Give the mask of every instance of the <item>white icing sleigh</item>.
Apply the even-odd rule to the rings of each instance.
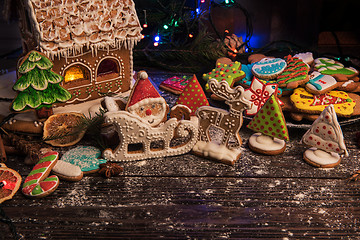
[[[120,162],[125,161],[132,161],[145,159],[179,155],[189,152],[197,142],[198,136],[198,130],[192,122],[187,120],[182,120],[178,121],[176,118],[172,118],[159,127],[152,127],[140,118],[126,111],[119,111],[115,112],[109,112],[105,114],[105,122],[114,124],[120,140],[118,147],[114,150],[110,149],[106,149],[103,153],[103,157],[108,160]],[[171,144],[171,140],[185,137],[186,141],[175,145]],[[161,142],[161,147],[156,148],[152,147],[154,143],[158,143]],[[131,147],[134,147],[138,150],[132,150]]]

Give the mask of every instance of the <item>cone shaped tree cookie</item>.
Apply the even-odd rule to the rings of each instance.
[[[204,92],[195,75],[193,75],[188,84],[179,97],[176,102],[175,105],[180,105],[178,104],[184,105],[190,108],[191,112],[190,115],[195,117],[195,113],[198,108],[202,106],[209,106],[209,103]]]
[[[327,168],[334,167],[339,164],[341,159],[339,154],[345,154],[346,157],[348,154],[345,144],[342,131],[340,126],[337,120],[337,116],[333,105],[331,104],[323,110],[319,117],[315,120],[311,127],[304,135],[301,141],[308,146],[312,147],[304,152],[303,156],[305,161],[314,166],[323,168]]]
[[[268,155],[276,155],[281,153],[285,151],[286,146],[285,141],[289,140],[288,132],[283,114],[277,98],[276,99],[276,94],[272,94],[271,96],[263,106],[253,118],[247,126],[250,129],[257,132],[250,137],[249,142],[249,146],[253,151]]]

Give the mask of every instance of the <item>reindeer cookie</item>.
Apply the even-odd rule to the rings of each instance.
[[[241,152],[238,148],[242,145],[242,141],[239,132],[243,122],[242,114],[245,109],[249,109],[253,104],[244,97],[244,89],[240,86],[233,89],[224,81],[218,82],[214,79],[209,79],[209,86],[211,91],[228,104],[230,108],[229,111],[213,107],[207,106],[200,107],[195,113],[199,120],[199,140],[193,149],[194,154],[212,159],[231,165],[233,165],[240,156]]]

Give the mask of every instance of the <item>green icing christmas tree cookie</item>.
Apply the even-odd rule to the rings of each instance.
[[[285,120],[283,115],[282,110],[274,94],[273,94],[253,118],[247,126],[250,129],[254,131],[271,137],[275,137],[284,140],[289,140],[288,130],[287,129]]]
[[[245,77],[245,73],[241,70],[241,63],[236,61],[230,64],[219,63],[217,64],[215,70],[214,68],[211,72],[204,74],[203,73],[203,78],[206,82],[211,79],[215,79],[219,82],[222,81],[226,81],[231,88],[234,84],[234,83],[240,80]],[[209,88],[207,83],[204,90],[209,91]]]
[[[32,51],[25,56],[18,69],[18,71],[21,75],[12,88],[19,92],[12,104],[12,110],[19,111],[30,109],[30,108],[39,109],[46,106],[47,107],[56,102],[65,102],[71,98],[71,94],[67,90],[60,86],[60,82],[64,79],[62,76],[52,71],[53,63],[44,55],[36,51]]]
[[[198,108],[202,106],[208,106],[209,104],[205,94],[195,75],[192,75],[194,76],[190,79],[188,84],[179,97],[175,104],[176,105],[180,105],[178,104],[184,105],[190,108],[191,110],[191,116],[195,116],[195,113]]]

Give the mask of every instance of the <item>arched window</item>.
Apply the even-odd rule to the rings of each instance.
[[[87,84],[90,83],[90,71],[85,66],[78,64],[70,66],[67,70],[66,68],[64,76],[64,80],[63,82],[65,86],[68,85],[73,85],[73,83],[77,85]]]
[[[97,71],[97,81],[102,81],[114,79],[120,76],[120,67],[118,62],[116,59],[106,58],[107,59],[102,60],[99,65]]]

